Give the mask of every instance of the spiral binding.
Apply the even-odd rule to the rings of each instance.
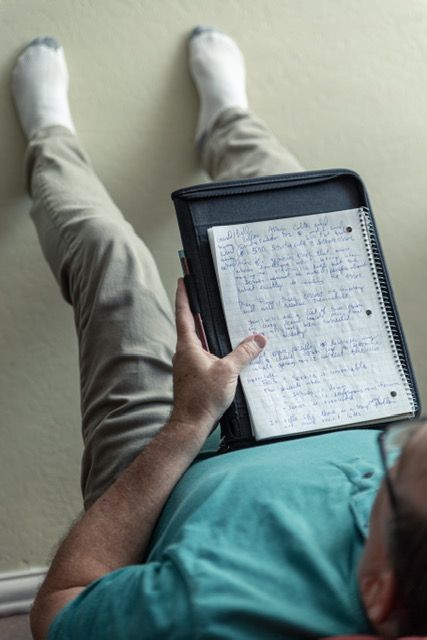
[[[380,250],[378,246],[375,232],[370,215],[369,209],[365,207],[359,207],[359,216],[363,235],[382,313],[395,360],[408,396],[411,403],[414,415],[418,409],[416,401],[417,396],[411,373],[406,356],[406,352],[401,333],[396,317],[392,302],[390,298],[388,282],[384,269]]]

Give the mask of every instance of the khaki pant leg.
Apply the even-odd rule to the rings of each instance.
[[[281,173],[302,172],[303,168],[295,157],[281,145],[264,123],[258,118],[246,110],[239,108],[232,108],[220,115],[208,133],[203,143],[202,160],[203,167],[215,181],[257,177]]]
[[[81,483],[86,508],[92,503],[155,436],[167,421],[172,401],[171,359],[175,348],[176,335],[171,309],[152,256],[112,201],[96,176],[76,137],[64,127],[51,127],[41,131],[30,141],[26,159],[28,186],[33,200],[32,215],[44,254],[61,289],[64,298],[73,306],[79,348],[82,424],[84,446]]]

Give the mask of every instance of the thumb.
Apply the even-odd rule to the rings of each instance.
[[[258,356],[267,344],[267,340],[264,335],[257,334],[249,336],[242,341],[231,353],[226,356],[226,359],[234,365],[238,373]]]

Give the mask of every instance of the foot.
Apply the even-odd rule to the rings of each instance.
[[[198,26],[194,29],[190,36],[189,43],[189,62],[190,70],[198,91],[200,100],[199,114],[196,132],[196,139],[198,146],[202,147],[207,132],[221,113],[232,107],[248,108],[248,102],[246,92],[244,59],[240,50],[231,38],[215,28]]]
[[[12,92],[15,104],[21,124],[27,139],[31,139],[37,131],[46,127],[58,125],[63,126],[75,133],[75,128],[72,121],[68,99],[68,72],[63,50],[59,43],[53,38],[48,37],[34,39],[25,49],[19,58],[13,72],[12,83]]]

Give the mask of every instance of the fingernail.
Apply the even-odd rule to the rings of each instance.
[[[254,340],[259,348],[262,349],[265,347],[266,343],[267,342],[265,337],[261,335],[255,335],[254,338]]]

